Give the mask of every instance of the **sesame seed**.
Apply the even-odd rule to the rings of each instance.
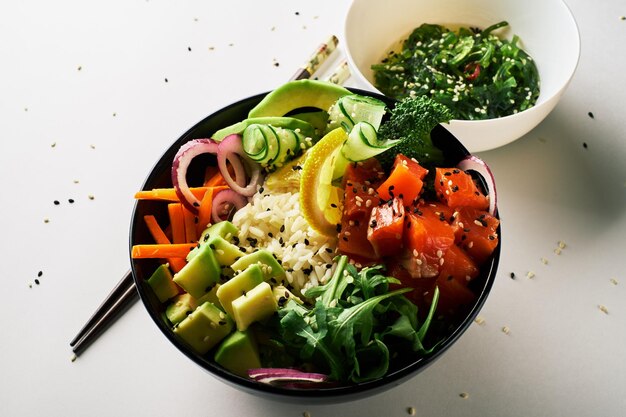
[[[439,261],[440,266],[443,266],[445,260],[444,258],[440,258]]]
[[[535,277],[535,273],[533,271],[529,271],[526,276],[527,276],[527,278],[531,279]]]
[[[415,416],[416,414],[416,409],[413,407],[408,407],[407,409],[407,413],[412,416]]]
[[[541,260],[541,262],[545,265],[549,264],[548,263],[548,260],[546,258],[542,257]]]
[[[561,249],[563,249],[567,246],[566,245],[563,241],[559,241],[558,243],[558,247]]]
[[[74,354],[70,357],[70,361],[73,362],[75,362],[77,360],[78,356],[75,354]]]
[[[475,317],[477,318],[473,321],[479,325],[480,325],[484,324],[485,320],[482,317],[478,316],[480,317]]]
[[[510,332],[510,328],[506,326],[503,326],[501,330],[502,330],[502,332],[508,335]]]
[[[511,272],[510,274],[510,278],[513,279],[517,278],[516,277],[514,272]]]
[[[607,314],[608,314],[608,310],[606,306],[602,305],[598,305],[599,310],[604,313]]]
[[[474,224],[476,224],[478,226],[483,226],[483,223],[479,220],[474,220]]]
[[[560,248],[556,248],[554,251],[555,254],[559,255],[561,254],[561,250]]]
[[[458,395],[463,399],[467,399],[469,396],[469,394],[465,392],[463,392]]]
[[[618,285],[618,281],[614,278],[611,278],[610,281],[613,285]]]

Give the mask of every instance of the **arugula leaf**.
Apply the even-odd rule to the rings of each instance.
[[[345,255],[338,259],[336,270],[328,283],[308,290],[305,295],[309,297],[316,296],[315,305],[310,309],[291,300],[279,312],[281,333],[285,344],[298,351],[302,359],[315,361],[321,358],[324,366],[330,370],[330,377],[337,380],[366,381],[383,376],[389,368],[389,349],[384,340],[387,335],[407,340],[414,352],[425,353],[423,339],[432,320],[439,294],[437,289],[427,318],[418,331],[417,307],[402,295],[411,288],[403,288],[389,292],[389,283],[400,283],[396,278],[384,276],[384,265],[363,268],[360,272],[348,263]]]

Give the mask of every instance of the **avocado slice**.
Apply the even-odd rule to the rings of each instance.
[[[247,329],[254,322],[263,320],[269,317],[277,311],[278,305],[274,297],[271,286],[266,282],[262,282],[244,295],[242,295],[232,302],[233,319],[234,319],[238,330],[243,331]]]
[[[321,137],[326,131],[329,118],[328,112],[324,110],[319,111],[305,112],[291,115],[291,117],[302,120],[309,123],[314,129],[317,137]]]
[[[170,271],[168,265],[162,263],[154,272],[147,281],[147,282],[161,303],[162,303],[175,296],[179,293],[178,288],[174,282]]]
[[[197,308],[198,304],[196,300],[189,294],[185,293],[186,294],[181,294],[174,298],[170,304],[166,308],[165,314],[169,321],[173,324],[179,323],[183,320],[192,312]]]
[[[226,369],[235,374],[243,377],[247,377],[247,370],[261,367],[259,352],[256,340],[250,330],[244,331],[236,331],[225,338],[215,352],[214,358],[216,362]]]
[[[210,302],[206,302],[195,310],[182,321],[174,327],[174,333],[183,339],[194,350],[200,354],[205,354],[229,334],[233,328],[233,323],[231,318]]]
[[[256,265],[251,265],[242,272],[236,275],[218,288],[216,294],[219,301],[222,306],[227,313],[232,316],[232,301],[251,290],[260,283],[263,282],[264,275],[260,266],[255,264]]]
[[[173,276],[173,281],[181,287],[195,298],[199,298],[209,291],[220,280],[221,269],[213,251],[208,245],[203,245],[194,257],[177,273]]]
[[[326,111],[341,97],[352,93],[349,90],[331,83],[323,81],[306,79],[288,82],[277,88],[265,96],[248,114],[249,118],[255,117],[284,116],[290,112],[300,108],[317,108]]]
[[[294,130],[299,129],[304,136],[315,138],[320,137],[315,132],[315,128],[307,121],[303,119],[294,117],[253,117],[249,118],[217,131],[210,137],[216,141],[221,141],[227,136],[234,134],[240,135],[250,126],[255,124],[266,125],[270,125],[277,128],[282,128],[290,130]]]
[[[285,273],[284,269],[278,262],[271,252],[266,249],[261,249],[246,255],[240,258],[231,265],[231,268],[235,271],[241,271],[254,264],[258,264],[263,272],[264,280],[279,279],[283,277]]]

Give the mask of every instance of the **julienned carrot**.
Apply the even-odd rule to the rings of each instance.
[[[185,242],[197,242],[198,239],[196,231],[196,225],[198,222],[198,217],[192,213],[184,207],[182,207],[185,235]]]
[[[208,187],[226,185],[226,182],[223,177],[219,170],[216,173],[210,174],[208,169],[207,168],[207,173],[205,177],[206,179],[204,183],[204,186]]]
[[[175,188],[157,188],[159,189],[145,190],[139,191],[135,193],[135,199],[144,200],[158,200],[174,202],[179,202],[180,200],[176,193]],[[202,199],[208,187],[193,187],[189,189],[198,200]]]
[[[169,203],[168,206],[168,211],[169,217],[172,233],[172,243],[177,244],[183,243],[187,243],[185,233],[185,224],[184,220],[183,207],[181,203]]]
[[[137,259],[166,258],[185,258],[190,251],[198,245],[195,243],[183,243],[181,244],[144,244],[134,245],[132,249],[132,258]]]
[[[159,225],[154,215],[145,215],[144,220],[147,226],[150,233],[157,244],[171,244],[169,239]],[[178,272],[185,266],[186,262],[183,258],[167,258],[167,263],[168,261],[170,267],[175,273]]]
[[[196,230],[198,238],[200,237],[203,231],[208,225],[211,221],[212,202],[213,196],[216,192],[217,187],[209,187],[203,198],[200,203],[198,216],[198,222],[196,225]]]
[[[208,187],[222,186],[226,186],[227,184],[224,178],[221,173],[217,173],[217,174],[206,181],[204,185]]]

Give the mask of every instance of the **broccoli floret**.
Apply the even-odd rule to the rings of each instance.
[[[391,112],[391,118],[382,124],[378,131],[378,136],[381,141],[401,139],[399,143],[378,156],[383,167],[388,167],[392,164],[396,154],[401,153],[410,158],[415,158],[422,164],[435,164],[444,162],[443,153],[433,145],[430,135],[431,130],[440,123],[448,122],[453,116],[452,112],[445,106],[425,96],[420,96],[413,98],[409,97],[399,101]]]

